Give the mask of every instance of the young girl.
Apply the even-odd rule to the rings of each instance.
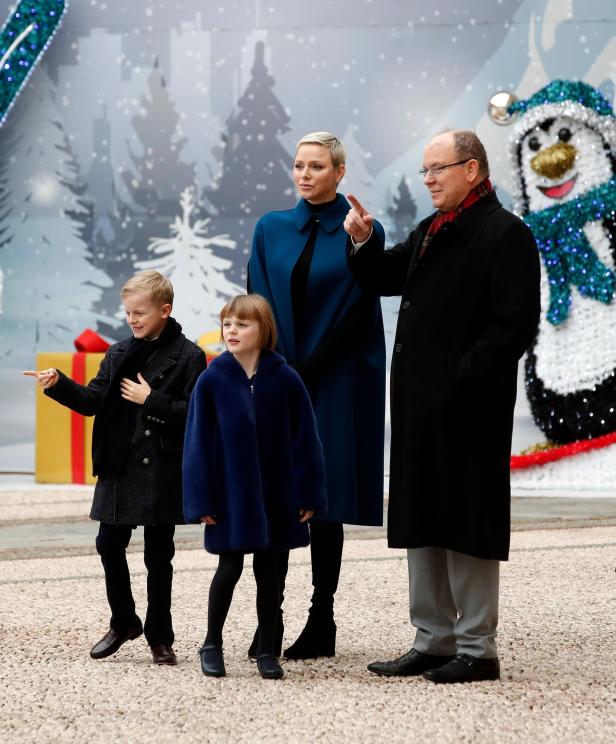
[[[257,615],[259,630],[257,665],[263,679],[281,679],[284,673],[273,653],[280,604],[277,566],[278,552],[310,544],[307,522],[315,513],[326,512],[325,480],[322,450],[309,397],[297,373],[275,352],[276,330],[271,308],[265,299],[255,294],[234,297],[221,311],[221,332],[227,351],[214,360],[198,380],[190,403],[185,441],[183,471],[184,507],[186,522],[205,522],[205,549],[219,555],[219,565],[210,585],[207,634],[199,652],[203,674],[220,677],[226,675],[222,650],[222,632],[235,587],[243,569],[244,554],[253,553],[253,569],[257,587]]]

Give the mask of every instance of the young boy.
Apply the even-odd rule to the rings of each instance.
[[[97,375],[87,386],[79,385],[57,369],[23,372],[35,377],[47,396],[83,415],[95,415],[92,445],[94,475],[98,475],[90,517],[101,522],[95,544],[104,568],[107,595],[111,611],[110,629],[90,651],[91,658],[99,659],[112,655],[126,642],[145,633],[155,664],[176,665],[177,661],[172,645],[174,640],[171,616],[172,563],[175,525],[183,523],[181,473],[183,438],[190,394],[206,364],[204,352],[182,334],[180,325],[172,318],[173,288],[169,280],[156,271],[144,271],[130,278],[120,291],[132,337],[111,346],[104,357]],[[147,568],[147,613],[144,627],[136,612],[125,554],[132,532],[136,525],[144,525],[144,561]]]

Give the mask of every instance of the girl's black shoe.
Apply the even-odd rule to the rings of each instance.
[[[224,659],[222,649],[213,645],[203,645],[198,652],[200,657],[202,671],[205,676],[222,677],[226,676],[226,671],[224,663]]]
[[[336,625],[332,617],[318,619],[311,613],[306,625],[298,638],[283,654],[285,658],[294,660],[323,657],[330,657],[335,655]]]
[[[257,656],[256,660],[258,669],[262,678],[265,679],[282,679],[284,675],[284,672],[277,659],[272,654],[264,654]]]
[[[282,652],[282,640],[284,632],[283,615],[282,609],[280,610],[274,640],[274,644],[273,655],[276,657],[280,657]],[[257,627],[248,651],[248,659],[255,660],[258,654],[259,636],[259,628]]]

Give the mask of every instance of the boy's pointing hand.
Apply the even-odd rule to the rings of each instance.
[[[59,376],[57,370],[52,368],[42,371],[27,370],[22,372],[23,375],[35,377],[39,385],[45,389],[52,387],[58,382]]]
[[[124,399],[142,406],[151,392],[151,387],[144,378],[141,373],[137,373],[138,383],[128,378],[123,378],[120,384],[121,394]]]

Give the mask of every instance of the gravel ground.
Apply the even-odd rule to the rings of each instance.
[[[254,584],[249,566],[239,583],[225,630],[226,679],[203,678],[196,653],[204,634],[206,593],[217,559],[190,545],[176,554],[174,596],[175,648],[180,662],[177,668],[154,667],[143,637],[124,645],[114,657],[96,662],[88,657],[89,648],[105,631],[108,619],[100,564],[96,555],[58,555],[39,558],[22,557],[17,550],[0,561],[0,622],[3,656],[1,669],[0,740],[5,744],[60,742],[181,744],[190,742],[243,743],[382,742],[479,743],[484,742],[599,743],[616,741],[616,529],[611,526],[517,532],[513,534],[511,560],[502,566],[500,652],[503,676],[500,681],[438,687],[422,679],[385,679],[367,673],[365,664],[407,651],[413,639],[407,609],[408,586],[404,551],[388,550],[384,538],[347,539],[337,606],[338,641],[336,658],[303,662],[284,662],[284,681],[263,681],[245,653],[255,627]],[[285,644],[290,643],[301,629],[306,614],[310,589],[309,552],[293,551],[285,607]],[[145,573],[140,550],[129,554],[138,611],[145,610]],[[34,491],[20,506],[45,506],[45,496]],[[0,508],[0,519],[17,520],[19,514]],[[67,499],[65,516],[73,516],[74,499]],[[34,511],[21,512],[28,520]]]

